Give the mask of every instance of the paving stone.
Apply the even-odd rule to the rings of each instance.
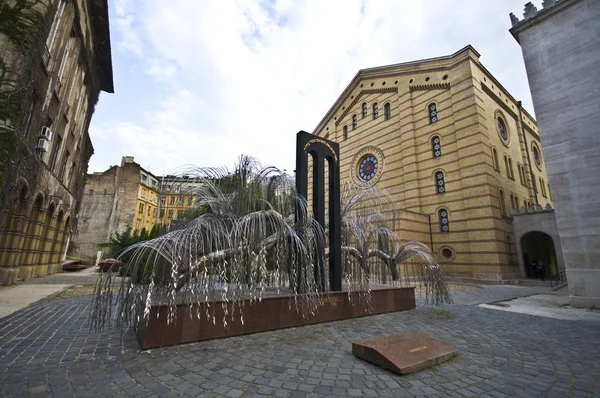
[[[454,294],[455,304],[444,307],[452,316],[442,318],[433,316],[435,309],[420,306],[415,310],[296,328],[141,352],[132,332],[126,333],[122,345],[119,333],[93,333],[87,326],[90,298],[83,297],[41,302],[10,315],[0,323],[0,396],[50,395],[57,396],[182,396],[233,396],[243,391],[243,396],[347,396],[392,397],[411,395],[450,397],[474,396],[500,398],[519,396],[576,397],[597,395],[600,378],[596,355],[600,350],[600,324],[589,321],[565,321],[480,308],[472,305],[536,293],[535,289],[511,286],[486,286],[480,290]],[[404,378],[359,360],[351,354],[349,342],[411,329],[430,334],[457,347],[461,354],[454,360]]]

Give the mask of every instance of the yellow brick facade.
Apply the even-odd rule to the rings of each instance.
[[[516,101],[479,62],[479,55],[470,45],[450,56],[362,70],[355,77],[312,133],[340,143],[341,180],[373,185],[387,190],[402,210],[395,212],[394,228],[403,240],[418,240],[429,245],[448,275],[470,279],[502,280],[520,277],[512,229],[511,213],[524,205],[551,204],[547,176],[535,121]],[[371,180],[365,181],[358,175],[361,162],[370,154],[378,160],[377,170]],[[449,232],[442,232],[439,213],[447,211]],[[444,192],[439,194],[436,174],[442,172],[444,181]],[[437,136],[441,145],[441,156],[434,156],[433,141]],[[500,135],[498,118],[502,119],[506,140]],[[432,121],[430,105],[435,103],[436,113]],[[539,165],[534,161],[533,150],[539,155]],[[374,117],[374,104],[378,107],[378,117]],[[536,197],[531,179],[536,181]],[[521,126],[522,116],[525,135]]]

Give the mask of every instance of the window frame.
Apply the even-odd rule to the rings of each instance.
[[[438,122],[439,120],[439,113],[437,109],[437,104],[434,100],[434,102],[432,102],[427,105],[427,109],[429,124],[433,124]]]

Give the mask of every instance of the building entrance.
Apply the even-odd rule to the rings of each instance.
[[[520,243],[525,269],[525,277],[533,279],[538,279],[542,277],[538,271],[537,267],[532,264],[536,264],[541,260],[545,266],[545,277],[558,274],[558,266],[555,247],[553,240],[548,234],[542,232],[534,231],[523,235]]]

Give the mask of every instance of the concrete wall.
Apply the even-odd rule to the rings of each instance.
[[[600,306],[600,197],[598,193],[600,182],[600,61],[600,0],[571,0],[558,3],[515,25],[512,31],[521,44],[541,136],[554,201],[556,218],[568,277],[572,306]]]

